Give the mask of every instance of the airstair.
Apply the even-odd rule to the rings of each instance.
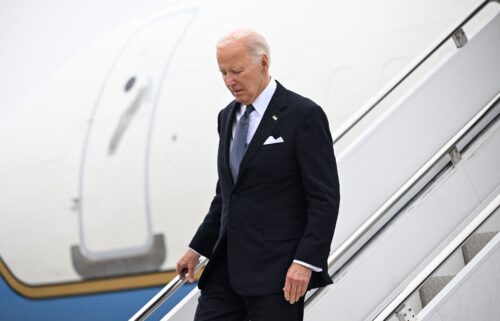
[[[306,301],[305,320],[386,320],[390,321],[409,320],[445,321],[454,320],[496,320],[500,310],[500,228],[500,2],[484,1],[428,51],[397,80],[334,134],[336,147],[345,146],[337,156],[342,198],[338,221],[329,259],[329,272],[335,284],[308,294]],[[192,320],[199,292],[196,288],[161,320]],[[176,278],[129,320],[143,320],[184,282]]]

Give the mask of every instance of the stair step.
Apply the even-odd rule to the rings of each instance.
[[[452,275],[448,275],[444,276],[434,276],[425,281],[419,290],[419,292],[422,304],[422,307],[424,307],[447,285],[451,280],[454,276]],[[475,233],[469,237],[469,239],[463,244],[462,249],[465,264],[468,264],[481,249],[499,232],[483,232],[481,233]]]
[[[498,233],[496,232],[486,232],[482,233],[475,233],[466,241],[462,247],[462,250],[465,264],[468,264],[481,249]]]
[[[447,276],[437,276],[431,277],[425,281],[419,290],[419,292],[422,304],[422,307],[424,307],[444,288],[451,280],[454,276],[451,275]]]

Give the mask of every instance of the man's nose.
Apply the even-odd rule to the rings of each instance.
[[[234,77],[230,76],[231,75],[226,75],[224,79],[226,86],[233,86],[235,84],[235,80]]]

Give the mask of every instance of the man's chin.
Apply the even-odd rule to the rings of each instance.
[[[238,97],[233,95],[233,96],[237,102],[243,105],[248,105],[252,102],[250,102],[248,100],[241,97]]]

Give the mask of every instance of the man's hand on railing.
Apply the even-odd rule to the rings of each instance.
[[[176,267],[176,271],[179,276],[183,279],[187,276],[190,283],[194,282],[194,277],[195,269],[200,257],[200,255],[196,253],[192,250],[188,249],[184,255],[178,260]]]

